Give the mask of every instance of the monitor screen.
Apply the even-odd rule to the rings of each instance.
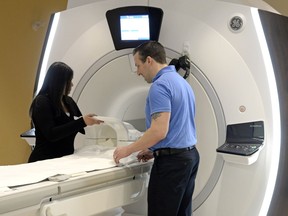
[[[107,21],[113,41],[115,49],[119,50],[127,48],[134,48],[144,42],[151,40],[158,41],[162,22],[163,14],[162,9],[153,7],[145,6],[129,6],[127,7],[115,8],[106,12]]]
[[[264,122],[262,121],[257,121],[255,122],[251,122],[243,123],[228,125],[227,128],[226,141],[229,143],[234,143],[236,142],[241,143],[245,142],[254,143],[260,142],[262,143],[264,139]]]
[[[149,21],[149,17],[146,13],[146,15],[121,15],[120,18],[120,24],[121,40],[150,40],[150,32]]]

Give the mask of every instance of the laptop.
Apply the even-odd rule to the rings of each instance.
[[[21,134],[20,133],[20,137],[25,138],[26,137],[30,138],[28,137],[35,137],[35,128],[33,128],[29,130],[24,132]]]
[[[262,121],[258,121],[254,122],[249,122],[237,124],[232,124],[227,126],[226,137],[226,142],[215,150],[218,152],[245,156],[249,156],[253,154],[259,150],[262,146],[264,141],[264,122]]]

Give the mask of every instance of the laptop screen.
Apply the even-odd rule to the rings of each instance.
[[[258,121],[254,122],[251,122],[236,124],[229,125],[227,126],[226,143],[263,143],[264,139],[264,125],[263,121]]]

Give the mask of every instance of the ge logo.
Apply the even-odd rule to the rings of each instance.
[[[242,18],[238,16],[234,16],[230,21],[230,28],[234,31],[238,31],[242,28],[243,24],[243,20]]]

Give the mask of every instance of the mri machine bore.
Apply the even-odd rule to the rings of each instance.
[[[106,0],[82,5],[77,5],[52,16],[35,87],[35,92],[41,85],[43,73],[53,61],[63,61],[74,69],[74,88],[71,95],[78,104],[83,113],[94,112],[101,116],[107,116],[130,124],[140,131],[144,131],[144,105],[149,85],[136,75],[132,54],[133,47],[147,39],[156,39],[164,45],[169,61],[187,55],[191,61],[189,75],[186,79],[195,91],[197,116],[196,120],[198,140],[197,147],[200,153],[201,159],[193,200],[193,215],[200,216],[214,215],[225,216],[285,215],[286,197],[281,191],[285,188],[285,162],[287,121],[286,112],[285,68],[288,68],[285,58],[288,54],[287,43],[287,18],[280,15],[261,1],[245,5],[225,1],[171,0],[160,1],[148,0]],[[12,191],[1,193],[0,200],[0,214],[8,215],[100,215],[117,207],[122,207],[127,215],[146,215],[145,189],[151,162],[146,164],[135,163],[129,167],[125,166],[90,172],[72,179],[56,183],[44,182],[16,188]],[[150,34],[139,41],[120,39],[120,16],[139,16],[147,17]],[[239,138],[243,135],[243,125],[250,138],[261,139],[260,146],[255,152],[244,155],[237,152],[224,152],[220,149],[230,141],[230,131]],[[78,136],[75,143],[77,149],[81,149],[87,142],[87,136]],[[109,14],[114,10],[118,12],[112,16],[112,32]],[[163,16],[150,11],[156,9],[163,11]],[[94,128],[86,128],[87,135],[93,133]],[[244,144],[249,147],[257,143],[250,141]],[[233,148],[243,147],[242,143],[236,143]]]

